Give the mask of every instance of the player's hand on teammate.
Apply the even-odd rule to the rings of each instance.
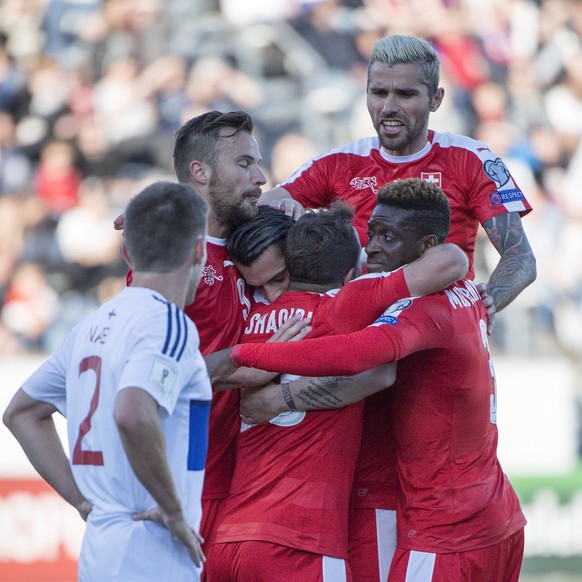
[[[284,324],[280,326],[278,330],[266,342],[278,342],[297,341],[306,337],[313,328],[310,326],[311,318],[302,318],[298,315],[294,315],[287,320]]]
[[[173,537],[182,543],[187,549],[193,562],[199,567],[207,560],[202,550],[201,545],[205,540],[194,530],[188,525],[182,512],[173,515],[165,514],[158,506],[152,509],[144,512],[133,514],[132,518],[136,521],[153,521],[164,526],[169,530]]]
[[[253,388],[247,388],[241,391],[240,413],[243,421],[247,424],[252,425],[267,421],[275,417],[282,412],[287,409],[282,394],[280,384],[271,383],[261,387]]]
[[[490,294],[489,296],[487,286],[485,283],[480,283],[476,285],[481,297],[483,304],[487,311],[488,317],[488,325],[487,327],[488,335],[491,335],[495,327],[495,317],[496,309],[493,298]]]
[[[289,198],[285,198],[278,200],[274,200],[268,204],[273,207],[284,211],[286,215],[287,215],[296,220],[302,216],[305,212],[304,207],[298,202],[293,199]]]

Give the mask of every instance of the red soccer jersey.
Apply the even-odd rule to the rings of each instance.
[[[325,207],[338,198],[354,206],[356,215],[354,223],[364,246],[367,240],[367,223],[377,203],[377,192],[385,183],[404,178],[421,178],[440,186],[448,197],[451,208],[451,225],[447,241],[459,245],[468,255],[470,264],[468,278],[474,278],[473,259],[476,237],[480,225],[494,216],[514,211],[526,214],[532,209],[502,161],[483,143],[460,135],[429,131],[429,138],[424,150],[409,156],[391,156],[382,151],[377,137],[366,138],[348,144],[306,163],[282,185],[296,199],[306,207]],[[387,426],[388,411],[380,408],[389,405],[390,395],[377,395],[366,405],[362,448],[356,471],[352,501],[354,507],[368,507],[395,509],[396,489],[397,480],[391,463],[386,461],[394,456],[392,432]]]
[[[283,346],[269,345],[260,357],[253,353],[255,346],[242,346],[237,356],[244,365],[256,365],[266,369],[286,362],[284,369],[300,374],[331,373],[353,374],[388,361],[399,360],[398,381],[393,388],[393,424],[397,448],[398,472],[402,492],[398,507],[398,544],[405,549],[439,553],[467,551],[498,543],[525,526],[525,521],[518,499],[497,459],[496,396],[495,376],[487,339],[486,314],[476,287],[468,280],[453,285],[440,294],[397,302],[372,326],[351,336],[338,336]]]
[[[236,468],[230,494],[224,506],[214,540],[219,543],[252,540],[268,541],[323,555],[347,559],[347,531],[348,503],[360,442],[363,403],[341,409],[325,411],[284,413],[269,422],[250,427],[243,425],[238,444]],[[322,294],[303,292],[287,292],[271,305],[257,305],[248,320],[243,336],[244,342],[265,342],[284,321],[299,310],[312,317],[312,336],[356,330],[374,320],[389,300],[409,294],[401,269],[391,274],[367,275],[349,283],[341,291]]]
[[[364,429],[362,434],[361,447],[356,468],[350,503],[350,508],[396,509],[399,493],[399,484],[396,469],[396,448],[393,435],[391,406],[393,399],[393,392],[389,388],[365,398],[364,417]],[[401,372],[399,368],[397,377]]]
[[[428,143],[421,151],[409,156],[390,156],[381,149],[377,137],[358,140],[308,162],[281,185],[297,200],[306,207],[325,207],[335,200],[340,199],[352,205],[356,212],[354,224],[359,232],[363,247],[367,241],[367,223],[377,203],[377,192],[385,183],[404,178],[421,178],[440,186],[448,197],[451,208],[451,227],[447,241],[457,244],[468,254],[470,265],[468,277],[474,278],[473,255],[479,225],[495,216],[513,211],[525,214],[532,209],[502,161],[485,144],[466,137],[450,133],[440,133],[430,130]]]
[[[185,308],[185,312],[196,324],[200,337],[200,349],[203,355],[230,347],[238,342],[251,308],[250,294],[243,279],[230,259],[224,240],[207,237],[207,260],[194,302]],[[219,499],[228,496],[235,462],[237,437],[240,430],[239,395],[237,390],[218,392],[214,390],[209,423],[209,443],[203,494],[203,499]]]

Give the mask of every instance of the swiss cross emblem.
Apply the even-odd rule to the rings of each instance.
[[[440,188],[442,187],[442,176],[440,172],[421,172],[421,179],[426,181]]]

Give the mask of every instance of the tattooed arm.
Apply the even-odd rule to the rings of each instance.
[[[355,376],[343,376],[300,378],[291,382],[283,382],[279,384],[272,384],[256,389],[246,389],[242,392],[241,407],[241,414],[246,424],[256,424],[270,419],[285,411],[292,410],[327,410],[345,407],[381,390],[392,385],[396,377],[396,363],[389,363],[361,373]]]
[[[523,228],[520,216],[517,212],[511,212],[490,219],[482,224],[491,242],[501,256],[497,265],[490,277],[487,287],[487,291],[493,298],[496,311],[500,311],[515,299],[521,291],[536,279],[536,261]]]

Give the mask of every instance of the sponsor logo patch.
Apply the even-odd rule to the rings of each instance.
[[[421,179],[435,185],[440,188],[442,188],[442,174],[439,172],[421,172]]]
[[[406,309],[412,305],[412,300],[407,298],[408,299],[402,299],[398,301],[392,305],[375,321],[373,325],[379,325],[383,324],[394,325],[398,323],[398,317],[401,312]]]
[[[524,196],[521,190],[517,189],[510,189],[492,193],[489,195],[491,202],[492,206],[498,206],[505,203],[524,200]]]
[[[370,188],[376,195],[378,191],[377,186],[377,180],[375,176],[370,177],[362,177],[364,178],[357,177],[353,178],[350,182],[350,186],[358,190],[362,190]]]
[[[168,394],[172,389],[176,381],[176,373],[169,367],[165,361],[156,359],[150,372],[149,379],[151,382],[159,386],[164,394]]]
[[[499,189],[508,182],[510,178],[510,174],[508,169],[500,158],[496,158],[495,160],[487,160],[484,164],[484,170],[488,177],[492,179],[497,185]]]

